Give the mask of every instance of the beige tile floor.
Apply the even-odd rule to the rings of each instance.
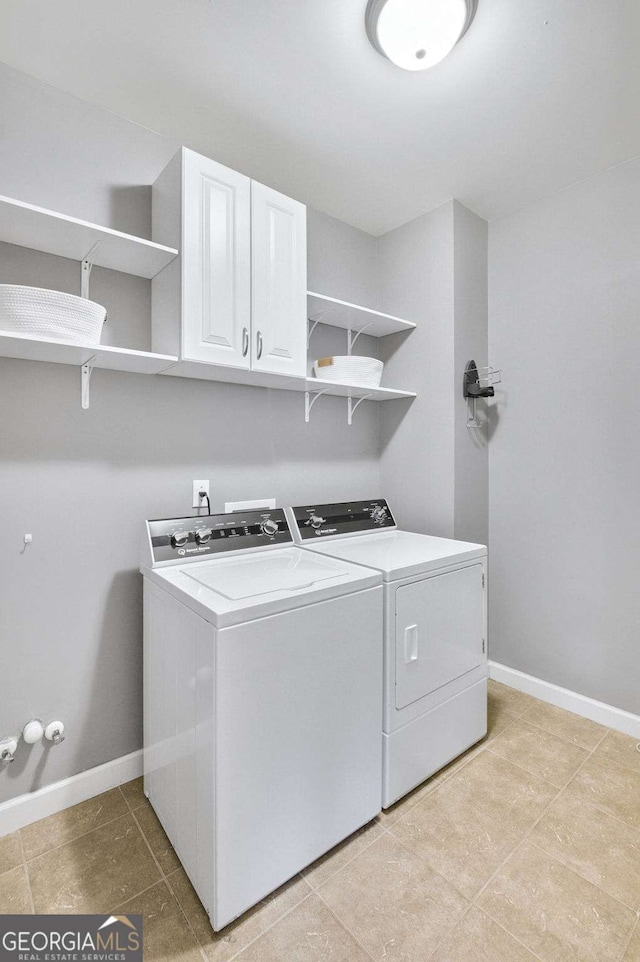
[[[0,912],[137,912],[145,917],[145,958],[151,962],[230,962],[449,962],[640,962],[640,755],[634,740],[491,681],[490,686],[490,730],[488,738],[222,932],[215,934],[137,780],[0,839]]]

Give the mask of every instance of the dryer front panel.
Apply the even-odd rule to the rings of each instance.
[[[450,571],[398,587],[396,591],[396,668],[395,707],[399,711],[480,666],[484,660],[484,601],[483,566],[479,564]]]

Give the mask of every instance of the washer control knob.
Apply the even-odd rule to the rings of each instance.
[[[371,512],[371,517],[375,522],[380,523],[387,519],[387,508],[380,506],[375,506]]]
[[[195,540],[198,545],[202,545],[207,544],[210,540],[212,536],[212,529],[208,528],[203,528],[201,529],[197,529],[195,533]]]
[[[319,528],[325,523],[325,519],[315,514],[312,514],[309,519],[308,524],[315,529]]]
[[[174,547],[181,547],[187,544],[190,534],[188,531],[176,531],[171,536],[171,545]]]
[[[278,533],[279,527],[277,522],[273,520],[268,518],[263,521],[260,526],[262,533],[270,537],[274,537]]]

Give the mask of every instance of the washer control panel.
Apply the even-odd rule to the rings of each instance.
[[[146,525],[154,564],[172,561],[179,562],[214,555],[233,550],[264,547],[275,544],[284,545],[294,543],[284,510],[280,509],[264,510],[172,519],[149,520]]]
[[[301,540],[306,541],[324,537],[371,532],[386,528],[394,528],[396,523],[386,500],[377,498],[376,500],[339,503],[321,504],[293,507],[292,511]]]

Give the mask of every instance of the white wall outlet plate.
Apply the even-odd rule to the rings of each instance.
[[[192,508],[207,507],[207,502],[205,498],[200,498],[199,492],[204,491],[208,496],[210,493],[210,484],[209,480],[193,480],[192,495]]]
[[[265,498],[259,500],[236,502],[226,502],[224,507],[225,513],[254,510],[267,509],[276,509],[276,498]]]

